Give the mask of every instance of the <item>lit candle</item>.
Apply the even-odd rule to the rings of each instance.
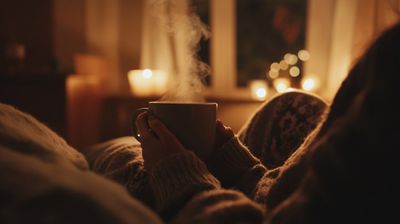
[[[161,70],[155,70],[145,69],[143,70],[132,70],[128,72],[128,78],[130,85],[131,91],[134,95],[143,97],[144,96],[151,96],[162,95],[166,91],[167,87],[167,73]]]
[[[251,92],[252,98],[259,100],[262,100],[266,99],[267,93],[267,84],[265,80],[252,80],[249,85],[250,85]]]
[[[68,140],[74,145],[84,147],[96,143],[99,133],[95,130],[99,130],[100,109],[102,92],[100,81],[97,76],[83,75],[68,75],[66,82],[67,99],[68,133]]]

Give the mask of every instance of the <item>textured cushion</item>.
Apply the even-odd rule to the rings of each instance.
[[[327,104],[318,96],[303,92],[297,91],[292,91],[281,94],[264,103],[251,118],[243,128],[238,133],[240,140],[249,148],[251,152],[261,160],[266,167],[271,169],[282,165],[286,160],[304,141],[307,136],[320,122],[327,108]]]
[[[144,168],[144,163],[142,155],[142,149],[139,142],[133,136],[128,136],[124,137],[121,137],[106,141],[95,145],[84,151],[90,166],[91,170],[97,173],[115,181],[124,186],[130,193],[134,197],[140,200],[148,206],[153,208],[155,205],[153,194],[149,184],[149,176],[147,172]]]

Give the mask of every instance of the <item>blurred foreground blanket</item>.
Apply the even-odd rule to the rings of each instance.
[[[142,204],[131,197],[123,187],[88,170],[87,162],[82,154],[70,146],[60,137],[44,125],[32,117],[0,102],[0,223],[161,223],[160,219],[151,211]]]

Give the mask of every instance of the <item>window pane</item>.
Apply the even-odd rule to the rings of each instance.
[[[248,82],[253,79],[266,79],[270,82],[273,78],[282,77],[287,77],[291,79],[293,88],[297,86],[301,78],[302,65],[302,61],[298,60],[292,65],[287,66],[283,63],[281,68],[272,77],[268,75],[272,63],[275,62],[279,63],[284,57],[286,53],[291,53],[296,56],[300,50],[304,49],[305,43],[305,30],[306,18],[307,0],[236,0],[237,22],[237,69],[238,73],[237,82],[238,86],[246,86]],[[294,71],[292,76],[289,75],[289,70],[296,65],[301,72],[295,76],[299,71]],[[291,70],[298,70],[296,68]]]

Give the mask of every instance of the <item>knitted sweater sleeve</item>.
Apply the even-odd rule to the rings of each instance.
[[[244,193],[248,196],[252,198],[257,184],[261,179],[267,170],[260,161],[260,160],[253,156],[249,150],[241,143],[237,136],[232,138],[219,149],[217,149],[215,153],[208,163],[211,173],[219,179],[223,187],[228,188],[234,188]]]
[[[263,212],[262,208],[239,192],[221,189],[220,183],[208,170],[205,164],[191,151],[184,152],[175,154],[159,162],[150,172],[149,182],[153,190],[156,201],[156,209],[163,219],[175,223],[218,223],[211,220],[223,220],[234,217],[242,217],[242,220],[251,220],[245,223],[259,223],[263,216]],[[251,222],[254,218],[258,222]]]
[[[191,151],[186,151],[184,152],[174,154],[158,162],[149,172],[149,182],[154,194],[157,212],[166,220],[170,220],[195,194],[200,192],[219,188],[220,184],[218,180],[208,172],[206,165]]]
[[[188,223],[195,224],[209,223],[210,224],[229,223],[233,224],[240,223],[255,224],[264,223],[265,215],[265,209],[260,205],[252,201],[240,192],[234,190],[218,189],[207,191],[205,191],[198,194],[191,200],[188,203],[179,213],[172,222],[174,224],[184,224]]]

